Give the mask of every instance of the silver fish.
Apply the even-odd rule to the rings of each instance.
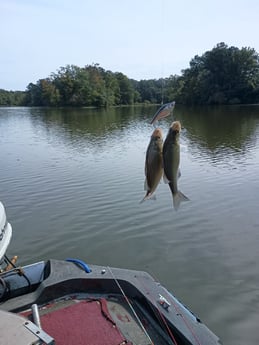
[[[146,194],[141,202],[142,202],[153,197],[153,194],[157,187],[162,177],[163,173],[163,159],[162,152],[163,144],[162,131],[160,128],[156,128],[153,132],[146,152],[145,169],[145,176],[146,176],[144,189],[146,190]]]
[[[174,108],[175,104],[174,100],[173,102],[167,103],[161,106],[154,115],[150,123],[150,124],[154,124],[157,121],[162,119],[163,118],[167,117],[171,113]]]
[[[164,179],[167,184],[168,182],[173,198],[173,204],[176,211],[179,207],[181,202],[190,200],[185,195],[178,190],[178,179],[180,175],[179,167],[180,159],[180,153],[179,136],[181,129],[181,125],[179,121],[176,121],[171,124],[168,133],[163,146],[163,157]]]

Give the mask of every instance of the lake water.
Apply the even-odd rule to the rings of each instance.
[[[174,117],[181,121],[183,128],[180,139],[181,147],[181,175],[178,188],[191,200],[182,204],[177,212],[172,208],[172,197],[168,186],[161,181],[156,193],[157,199],[139,203],[144,196],[144,169],[145,153],[153,128],[149,123],[157,107],[114,108],[109,110],[77,109],[0,108],[0,199],[5,205],[8,217],[13,227],[13,239],[8,251],[9,256],[18,254],[20,265],[48,258],[63,259],[70,257],[81,258],[88,263],[129,268],[148,271],[197,314],[222,340],[224,344],[237,345],[253,345],[259,343],[259,135],[259,106],[236,106],[207,108],[187,108],[176,105]],[[165,136],[172,119],[160,121]]]

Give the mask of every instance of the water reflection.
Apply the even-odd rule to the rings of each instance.
[[[19,120],[23,116],[30,122],[37,138],[44,137],[53,146],[64,145],[70,150],[84,154],[89,153],[94,154],[104,152],[108,149],[117,148],[121,145],[136,141],[136,137],[147,143],[154,128],[149,123],[158,106],[138,106],[136,107],[122,107],[106,109],[72,108],[23,108],[19,115]],[[253,157],[253,148],[256,144],[259,128],[259,106],[188,107],[177,105],[174,114],[175,119],[179,119],[184,127],[181,137],[182,142],[192,159],[198,160],[202,164],[209,160],[212,165],[226,166],[232,169],[238,163],[244,167],[247,159]],[[159,123],[165,136],[173,117],[170,116]],[[1,108],[2,120],[8,120],[8,113],[13,110]]]
[[[177,105],[175,111],[175,117],[181,121],[185,129],[184,135],[190,141],[191,147],[207,152],[207,154],[219,154],[223,147],[237,153],[242,153],[255,143],[256,136],[255,133],[257,129],[259,118],[259,107],[255,106],[198,107],[185,107]],[[34,126],[42,126],[50,134],[60,136],[61,132],[64,140],[74,143],[76,138],[90,140],[96,138],[104,138],[118,131],[124,131],[133,126],[138,126],[147,125],[156,107],[140,107],[124,107],[105,109],[78,109],[72,108],[58,109],[48,108],[50,109],[34,108],[30,108],[31,121]],[[166,121],[168,127],[171,121],[170,116]],[[152,131],[152,127],[150,127],[150,132]]]
[[[32,116],[32,121],[35,123],[40,122],[48,128],[57,126],[64,131],[68,130],[72,136],[84,136],[84,134],[88,134],[92,136],[104,136],[106,132],[111,132],[118,129],[123,129],[129,126],[133,122],[138,121],[141,116],[145,116],[150,111],[148,107],[117,107],[119,108],[99,109],[80,108],[80,109],[71,108],[53,109],[55,108],[44,109],[40,108],[36,109],[31,108],[30,112]]]
[[[181,121],[185,129],[185,135],[189,142],[189,149],[191,153],[195,153],[199,152],[200,156],[205,155],[210,157],[213,161],[228,160],[230,156],[234,158],[243,158],[244,154],[248,154],[256,143],[256,136],[258,131],[259,117],[259,106],[238,106],[204,107],[192,107],[188,108],[179,106],[174,113]]]
[[[148,123],[159,106],[137,106],[135,107],[122,107],[105,109],[73,108],[16,108],[16,112],[13,108],[0,108],[1,117],[0,126],[5,127],[5,121],[15,121],[11,114],[15,113],[18,121],[23,117],[30,121],[37,137],[45,136],[48,141],[54,145],[62,144],[75,150],[91,151],[104,150],[106,145],[112,146],[123,137],[130,142],[137,135],[148,141],[154,128]],[[259,106],[187,107],[176,105],[174,117],[182,122],[183,128],[182,139],[188,148],[190,155],[203,161],[209,158],[212,163],[227,163],[230,158],[234,160],[244,160],[247,156],[251,156],[257,139],[259,128]],[[169,127],[172,119],[170,116],[159,123],[165,135]]]
[[[40,108],[30,108],[30,119],[34,127],[41,131],[45,131],[45,135],[56,143],[56,138],[63,141],[63,144],[79,149],[83,146],[86,148],[90,148],[94,149],[96,146],[100,149],[107,144],[107,141],[111,142],[116,139],[119,132],[119,136],[128,135],[130,140],[131,129],[135,127],[138,129],[148,124],[148,120],[155,108],[151,106],[139,106],[135,107],[122,107],[105,109],[75,108],[48,108],[44,109]]]

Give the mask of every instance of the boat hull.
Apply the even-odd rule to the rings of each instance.
[[[161,339],[153,343],[160,344],[220,344],[218,337],[213,333],[191,312],[147,272],[93,265],[90,266],[90,273],[86,273],[82,266],[71,262],[56,260],[50,260],[23,267],[23,274],[12,271],[0,275],[9,287],[8,294],[2,293],[2,302],[0,310],[27,316],[26,311],[31,310],[32,305],[36,304],[39,308],[41,313],[47,305],[53,305],[59,303],[60,309],[67,307],[65,301],[73,301],[76,305],[91,300],[104,300],[107,306],[110,317],[116,325],[121,323],[121,334],[125,337],[131,331],[125,331],[118,315],[126,315],[124,319],[132,320],[133,327],[130,334],[134,334],[139,329],[139,337],[149,338],[145,333],[145,327],[151,335],[158,334]],[[116,302],[117,308],[122,308],[121,313],[112,311],[117,309],[111,304]],[[135,343],[144,344],[143,339],[138,342],[135,338]],[[141,327],[141,323],[148,326]],[[48,327],[44,331],[48,332]],[[4,331],[0,328],[0,332]],[[92,345],[92,342],[87,342]]]

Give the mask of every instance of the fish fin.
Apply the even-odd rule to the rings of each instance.
[[[156,200],[157,200],[156,196],[157,195],[153,194],[147,199],[155,201]]]
[[[165,174],[164,172],[163,177],[163,179],[165,184],[169,184],[170,182],[170,181]]]
[[[191,200],[189,198],[179,191],[173,195],[173,205],[175,210],[177,211],[179,208],[181,202],[187,201]]]
[[[144,198],[140,201],[140,205],[141,204],[145,201],[148,200],[156,200],[156,195],[155,194],[147,193]]]
[[[147,191],[148,191],[149,187],[148,186],[147,179],[145,179],[144,184],[144,190]]]

